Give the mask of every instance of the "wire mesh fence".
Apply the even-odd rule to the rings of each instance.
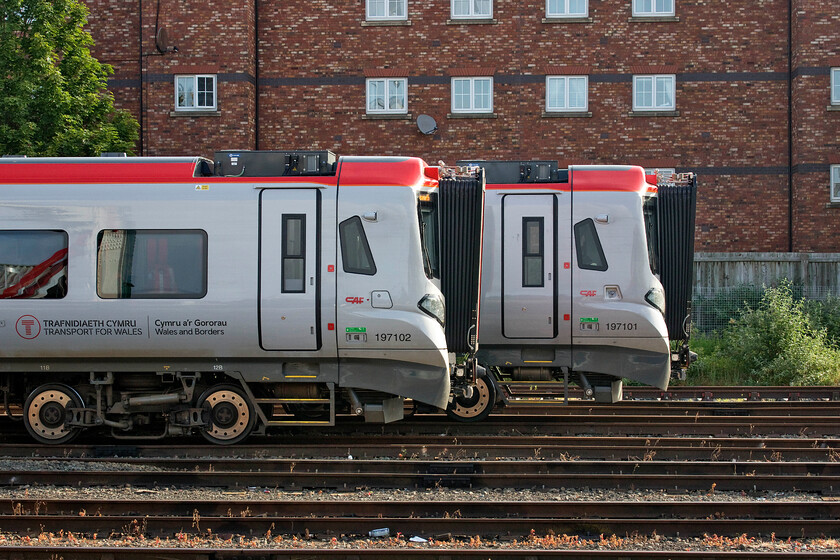
[[[692,325],[695,332],[709,333],[722,331],[727,325],[735,322],[740,315],[747,309],[757,309],[761,305],[767,286],[761,285],[743,284],[737,286],[724,288],[720,287],[694,287],[692,299]],[[836,286],[805,286],[793,284],[790,289],[795,300],[801,300],[826,302],[840,297],[840,289]]]

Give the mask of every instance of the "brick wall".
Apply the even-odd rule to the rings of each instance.
[[[209,156],[217,149],[330,149],[339,154],[403,154],[450,162],[463,158],[558,159],[562,163],[628,163],[697,171],[699,178],[697,249],[704,251],[840,251],[840,209],[828,204],[828,166],[840,153],[840,111],[829,111],[828,67],[840,63],[840,0],[794,0],[792,82],[788,81],[788,0],[675,1],[675,17],[655,21],[632,17],[630,0],[590,0],[588,17],[574,23],[545,21],[545,1],[494,0],[492,23],[468,24],[451,21],[449,0],[408,0],[407,20],[395,26],[366,23],[364,0],[292,2],[279,1],[144,0],[129,4],[88,0],[91,8],[90,28],[97,41],[97,55],[118,69],[111,84],[119,105],[139,113],[139,4],[143,5],[143,152],[148,155],[199,154]],[[545,116],[545,75],[564,72],[589,75],[588,113],[573,118]],[[218,73],[218,114],[183,117],[173,111],[175,73]],[[662,116],[640,115],[632,109],[632,75],[649,72],[676,74],[676,110]],[[451,109],[450,77],[469,74],[493,76],[493,113],[483,118],[454,118]],[[393,74],[408,78],[408,113],[402,117],[374,117],[365,113],[365,77]],[[178,53],[158,54],[154,41],[156,26],[165,27]],[[432,115],[439,126],[436,134],[420,134],[414,119],[421,114]],[[793,151],[792,197],[789,186],[789,148]]]

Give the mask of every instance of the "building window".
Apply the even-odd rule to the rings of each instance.
[[[370,114],[399,113],[407,113],[407,78],[400,78],[394,79],[390,78],[388,79],[367,79],[367,97],[366,112]]]
[[[99,232],[97,239],[97,271],[96,276],[97,294],[103,299],[194,299],[204,297],[207,291],[207,233],[201,230],[106,230]]]
[[[675,110],[675,75],[644,75],[633,77],[633,111],[671,111]]]
[[[176,110],[216,110],[216,75],[181,75],[175,77],[175,98]]]
[[[840,202],[840,165],[830,165],[831,181],[831,202]]]
[[[366,0],[366,19],[374,21],[379,20],[407,20],[407,0]]]
[[[588,77],[584,76],[548,76],[546,79],[546,112],[585,112],[588,108]]]
[[[492,97],[492,78],[488,77],[476,77],[472,78],[452,78],[452,113],[492,113],[493,109]]]
[[[546,0],[546,17],[584,17],[588,16],[588,0]]]
[[[633,0],[633,16],[644,17],[652,17],[675,16],[674,0]]]
[[[831,68],[831,105],[840,105],[840,68]]]
[[[67,270],[68,236],[66,232],[58,230],[8,230],[0,232],[0,299],[59,299],[65,297],[67,289]],[[31,323],[22,322],[27,333],[31,333],[35,325],[34,317]],[[26,338],[31,338],[22,334]]]
[[[451,5],[451,17],[454,19],[458,18],[469,19],[492,18],[492,0],[452,0]]]

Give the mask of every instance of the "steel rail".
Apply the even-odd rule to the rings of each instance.
[[[449,440],[444,443],[387,443],[373,444],[364,439],[339,438],[332,443],[315,444],[292,441],[262,446],[213,447],[199,446],[111,446],[79,445],[56,448],[35,446],[0,445],[0,456],[8,458],[47,457],[59,456],[65,459],[89,457],[106,458],[145,458],[170,456],[185,459],[235,458],[246,460],[269,457],[293,459],[298,458],[317,459],[341,456],[362,459],[382,458],[455,460],[460,459],[490,459],[633,460],[658,460],[775,461],[785,460],[802,461],[837,461],[840,457],[840,440],[761,439],[757,438],[733,440],[674,438],[577,438],[551,437],[541,438],[508,436],[505,440],[481,436],[473,438],[434,438]]]
[[[431,536],[445,533],[457,538],[484,537],[510,540],[527,538],[530,533],[579,535],[590,538],[606,535],[624,535],[635,532],[644,534],[673,535],[685,538],[720,532],[730,535],[746,534],[780,538],[816,538],[839,534],[840,520],[748,519],[649,519],[593,518],[563,519],[553,518],[503,519],[482,517],[448,519],[395,517],[391,518],[361,517],[264,516],[259,518],[243,517],[205,517],[197,513],[184,516],[117,516],[89,517],[76,515],[36,516],[26,515],[2,518],[4,530],[35,536],[44,533],[68,532],[116,536],[174,537],[178,534],[206,536],[217,535],[223,538],[242,535],[254,536],[271,535],[306,535],[323,539],[342,535],[358,537],[382,527],[408,535]]]
[[[472,501],[410,500],[326,500],[265,499],[248,490],[229,494],[231,498],[196,501],[182,499],[40,498],[10,498],[0,505],[0,520],[10,521],[16,516],[42,517],[71,516],[94,518],[102,516],[191,516],[197,512],[201,518],[216,517],[226,519],[305,516],[332,517],[370,517],[380,519],[399,518],[436,518],[447,519],[492,518],[509,520],[538,518],[575,520],[580,518],[663,519],[694,519],[799,520],[832,520],[840,522],[840,501],[726,501],[533,501],[486,500]],[[165,495],[170,492],[161,489],[158,494]]]
[[[232,488],[252,487],[298,489],[417,488],[444,487],[538,489],[577,487],[628,489],[690,490],[758,492],[763,491],[791,491],[816,492],[832,495],[840,491],[840,463],[743,463],[647,461],[626,462],[582,461],[453,461],[437,462],[377,461],[311,462],[286,462],[287,470],[274,468],[273,472],[208,470],[87,470],[83,471],[14,469],[0,471],[0,485],[15,486],[30,484],[69,486],[94,486],[131,484],[137,486],[181,485]]]

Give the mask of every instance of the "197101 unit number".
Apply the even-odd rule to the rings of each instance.
[[[605,324],[608,331],[634,331],[638,329],[637,323],[611,322]]]

